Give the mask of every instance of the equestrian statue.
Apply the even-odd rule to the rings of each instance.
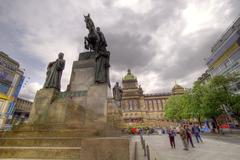
[[[101,32],[100,27],[96,27],[95,29],[95,26],[90,16],[90,14],[86,15],[88,16],[84,16],[86,25],[86,27],[88,30],[89,31],[88,36],[84,37],[84,41],[85,49],[89,50],[95,54],[96,65],[95,70],[95,83],[98,84],[103,83],[107,83],[110,88],[109,72],[109,68],[110,66],[109,62],[110,56],[110,52],[106,50],[107,44],[104,34]]]

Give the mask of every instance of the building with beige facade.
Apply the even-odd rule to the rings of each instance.
[[[172,88],[172,92],[161,93],[149,94],[144,94],[143,90],[138,83],[137,78],[132,74],[130,68],[127,73],[122,80],[122,87],[123,93],[121,103],[121,105],[116,105],[113,99],[108,99],[108,118],[110,122],[123,128],[127,128],[132,126],[141,127],[164,127],[175,123],[176,122],[166,120],[164,117],[165,104],[168,98],[173,95],[179,95],[184,93],[184,88],[177,84]]]
[[[33,102],[30,101],[25,99],[19,98],[18,97],[15,101],[15,107],[13,119],[12,124],[16,125],[27,122],[30,114],[30,110],[31,112]]]

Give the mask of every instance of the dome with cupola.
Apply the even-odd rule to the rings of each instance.
[[[136,77],[132,74],[130,69],[128,69],[127,76],[126,74],[123,78],[123,81],[127,81],[136,80]]]
[[[173,88],[172,89],[172,94],[183,94],[184,92],[184,87],[183,87],[175,82],[175,84]]]
[[[138,85],[137,78],[132,74],[130,69],[128,69],[127,74],[123,77],[122,81],[123,89],[138,88]]]

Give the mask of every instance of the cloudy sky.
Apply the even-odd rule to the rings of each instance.
[[[130,68],[142,86],[145,93],[153,93],[170,91],[175,81],[179,84],[185,87],[191,87],[193,82],[203,73],[206,68],[204,58],[209,56],[211,47],[232,22],[239,16],[240,0],[0,0],[0,49],[21,63],[21,67],[25,69],[25,76],[31,78],[22,89],[20,96],[29,99],[33,99],[36,90],[42,87],[45,79],[46,67],[49,62],[55,60],[60,51],[65,53],[66,65],[62,79],[62,90],[65,90],[70,78],[72,62],[77,59],[79,52],[84,51],[83,42],[83,38],[88,32],[85,27],[83,15],[90,13],[95,25],[101,27],[107,40],[111,54],[111,82],[120,81],[125,74],[128,68]]]

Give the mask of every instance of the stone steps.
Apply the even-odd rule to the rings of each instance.
[[[65,128],[61,126],[47,127],[46,126],[36,127],[27,126],[20,128],[16,129],[9,132],[0,132],[0,159],[32,159],[44,159],[44,160],[48,159],[76,160],[84,160],[87,158],[82,157],[82,159],[79,157],[84,156],[81,150],[88,148],[88,144],[83,144],[86,139],[99,137],[99,133],[101,136],[101,130],[97,129],[94,127],[83,128],[75,127],[70,126]]]
[[[62,147],[80,147],[81,145],[82,137],[29,137],[23,137],[21,138],[0,138],[0,146],[3,147],[12,147],[10,146],[19,147],[35,147],[33,146],[42,147],[55,147],[53,146]]]
[[[81,128],[77,128],[71,129],[67,128],[62,128],[61,130],[57,130],[52,128],[49,130],[46,128],[40,128],[31,130],[25,129],[14,130],[9,132],[0,132],[0,159],[7,159],[11,158],[20,159],[65,159],[69,160],[73,159],[80,160],[81,149],[81,145],[82,139],[91,137],[95,137],[97,133],[97,129]]]
[[[88,129],[93,129],[89,127],[84,127],[84,126],[78,123],[75,124],[45,124],[29,125],[20,125],[14,126],[13,130],[25,131],[34,130],[54,130],[69,129],[71,130],[75,129],[79,129],[83,130]]]
[[[12,146],[14,147],[0,147],[0,159],[4,158],[4,159],[8,158],[27,159],[80,159],[80,157],[81,147],[18,147]]]
[[[12,137],[16,138],[23,137],[79,137],[94,136],[98,134],[97,130],[93,129],[90,129],[86,130],[63,130],[41,131],[43,130],[35,131],[21,131],[15,130],[17,131],[6,132],[0,133],[0,138],[2,137],[6,137],[10,138]]]
[[[28,159],[24,158],[0,158],[0,160],[66,160],[65,158],[58,158],[54,159],[50,158],[45,158],[41,159],[37,158],[26,158]],[[79,158],[68,158],[67,160],[79,160]]]
[[[26,158],[28,159],[24,158],[0,158],[0,160],[79,160],[79,158],[66,158],[68,159],[62,158],[54,158],[56,159],[48,158],[41,158],[43,159],[35,158]]]

